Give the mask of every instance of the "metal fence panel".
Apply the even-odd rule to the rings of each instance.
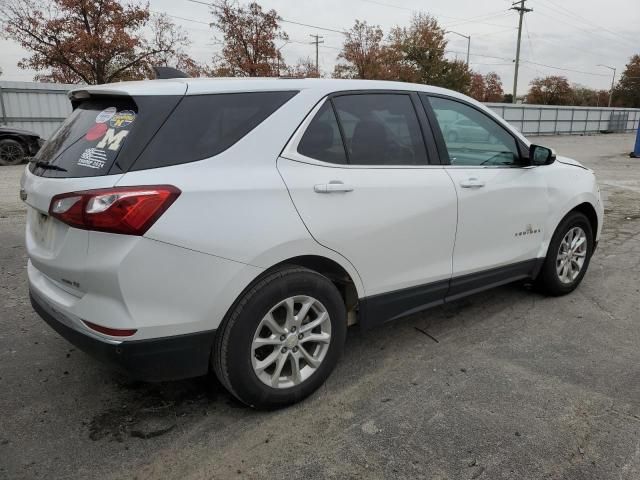
[[[0,122],[4,125],[15,128],[34,131],[44,138],[48,138],[58,127],[71,111],[71,105],[66,93],[75,85],[28,82],[20,82],[0,81]]]
[[[491,103],[485,104],[523,134],[528,135],[583,134],[597,133],[606,131],[627,132],[636,132],[640,121],[640,109],[623,108],[559,106]]]

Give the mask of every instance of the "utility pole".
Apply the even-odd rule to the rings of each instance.
[[[525,8],[525,4],[526,0],[521,0],[518,2],[513,3],[511,9],[519,12],[519,22],[517,42],[517,47],[515,63],[514,83],[513,88],[513,94],[512,103],[516,104],[517,88],[518,74],[520,58],[521,36],[522,33],[523,19],[524,14],[533,11],[533,9]]]
[[[612,80],[611,87],[609,95],[608,107],[610,108],[612,104],[612,96],[614,88],[616,72],[616,68],[614,67],[609,66],[601,64],[596,65],[602,67],[607,68],[613,71],[613,75]]]
[[[324,43],[323,36],[320,36],[316,34],[310,34],[309,36],[315,39],[311,43],[311,44],[315,44],[315,61],[316,73],[319,77],[320,76],[319,69],[319,45],[323,43]]]

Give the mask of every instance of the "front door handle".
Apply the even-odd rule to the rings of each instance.
[[[317,193],[327,193],[344,192],[342,193],[350,192],[354,190],[353,186],[344,183],[336,180],[333,180],[328,183],[324,184],[318,184],[314,185],[314,191]]]
[[[460,186],[463,188],[481,188],[485,186],[484,182],[474,177],[472,177],[465,180],[464,180],[460,182]]]

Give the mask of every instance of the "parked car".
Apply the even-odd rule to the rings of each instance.
[[[553,296],[570,293],[582,282],[600,235],[604,211],[594,173],[577,162],[530,142],[485,106],[457,92],[421,85],[375,81],[312,79],[178,79],[80,87],[70,93],[74,112],[24,171],[21,194],[28,206],[26,234],[29,286],[33,307],[51,327],[84,350],[119,365],[136,378],[158,381],[206,374],[211,367],[230,392],[247,405],[263,408],[282,407],[310,395],[328,378],[343,350],[348,324],[365,329],[508,282],[529,280]],[[497,139],[491,146],[460,142],[447,144],[437,117],[456,113]]]
[[[40,147],[44,144],[44,140],[37,134],[33,132],[5,127],[0,127],[0,165],[18,165],[30,157],[36,154]]]
[[[486,142],[494,143],[497,139],[481,126],[476,124],[473,120],[466,118],[462,118],[446,125],[443,129],[445,140],[451,143],[462,142],[469,142],[473,143]]]

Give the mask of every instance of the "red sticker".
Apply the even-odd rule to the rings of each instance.
[[[99,139],[104,136],[108,129],[108,125],[105,123],[97,123],[92,127],[91,127],[85,136],[85,139],[89,141],[94,141]]]

